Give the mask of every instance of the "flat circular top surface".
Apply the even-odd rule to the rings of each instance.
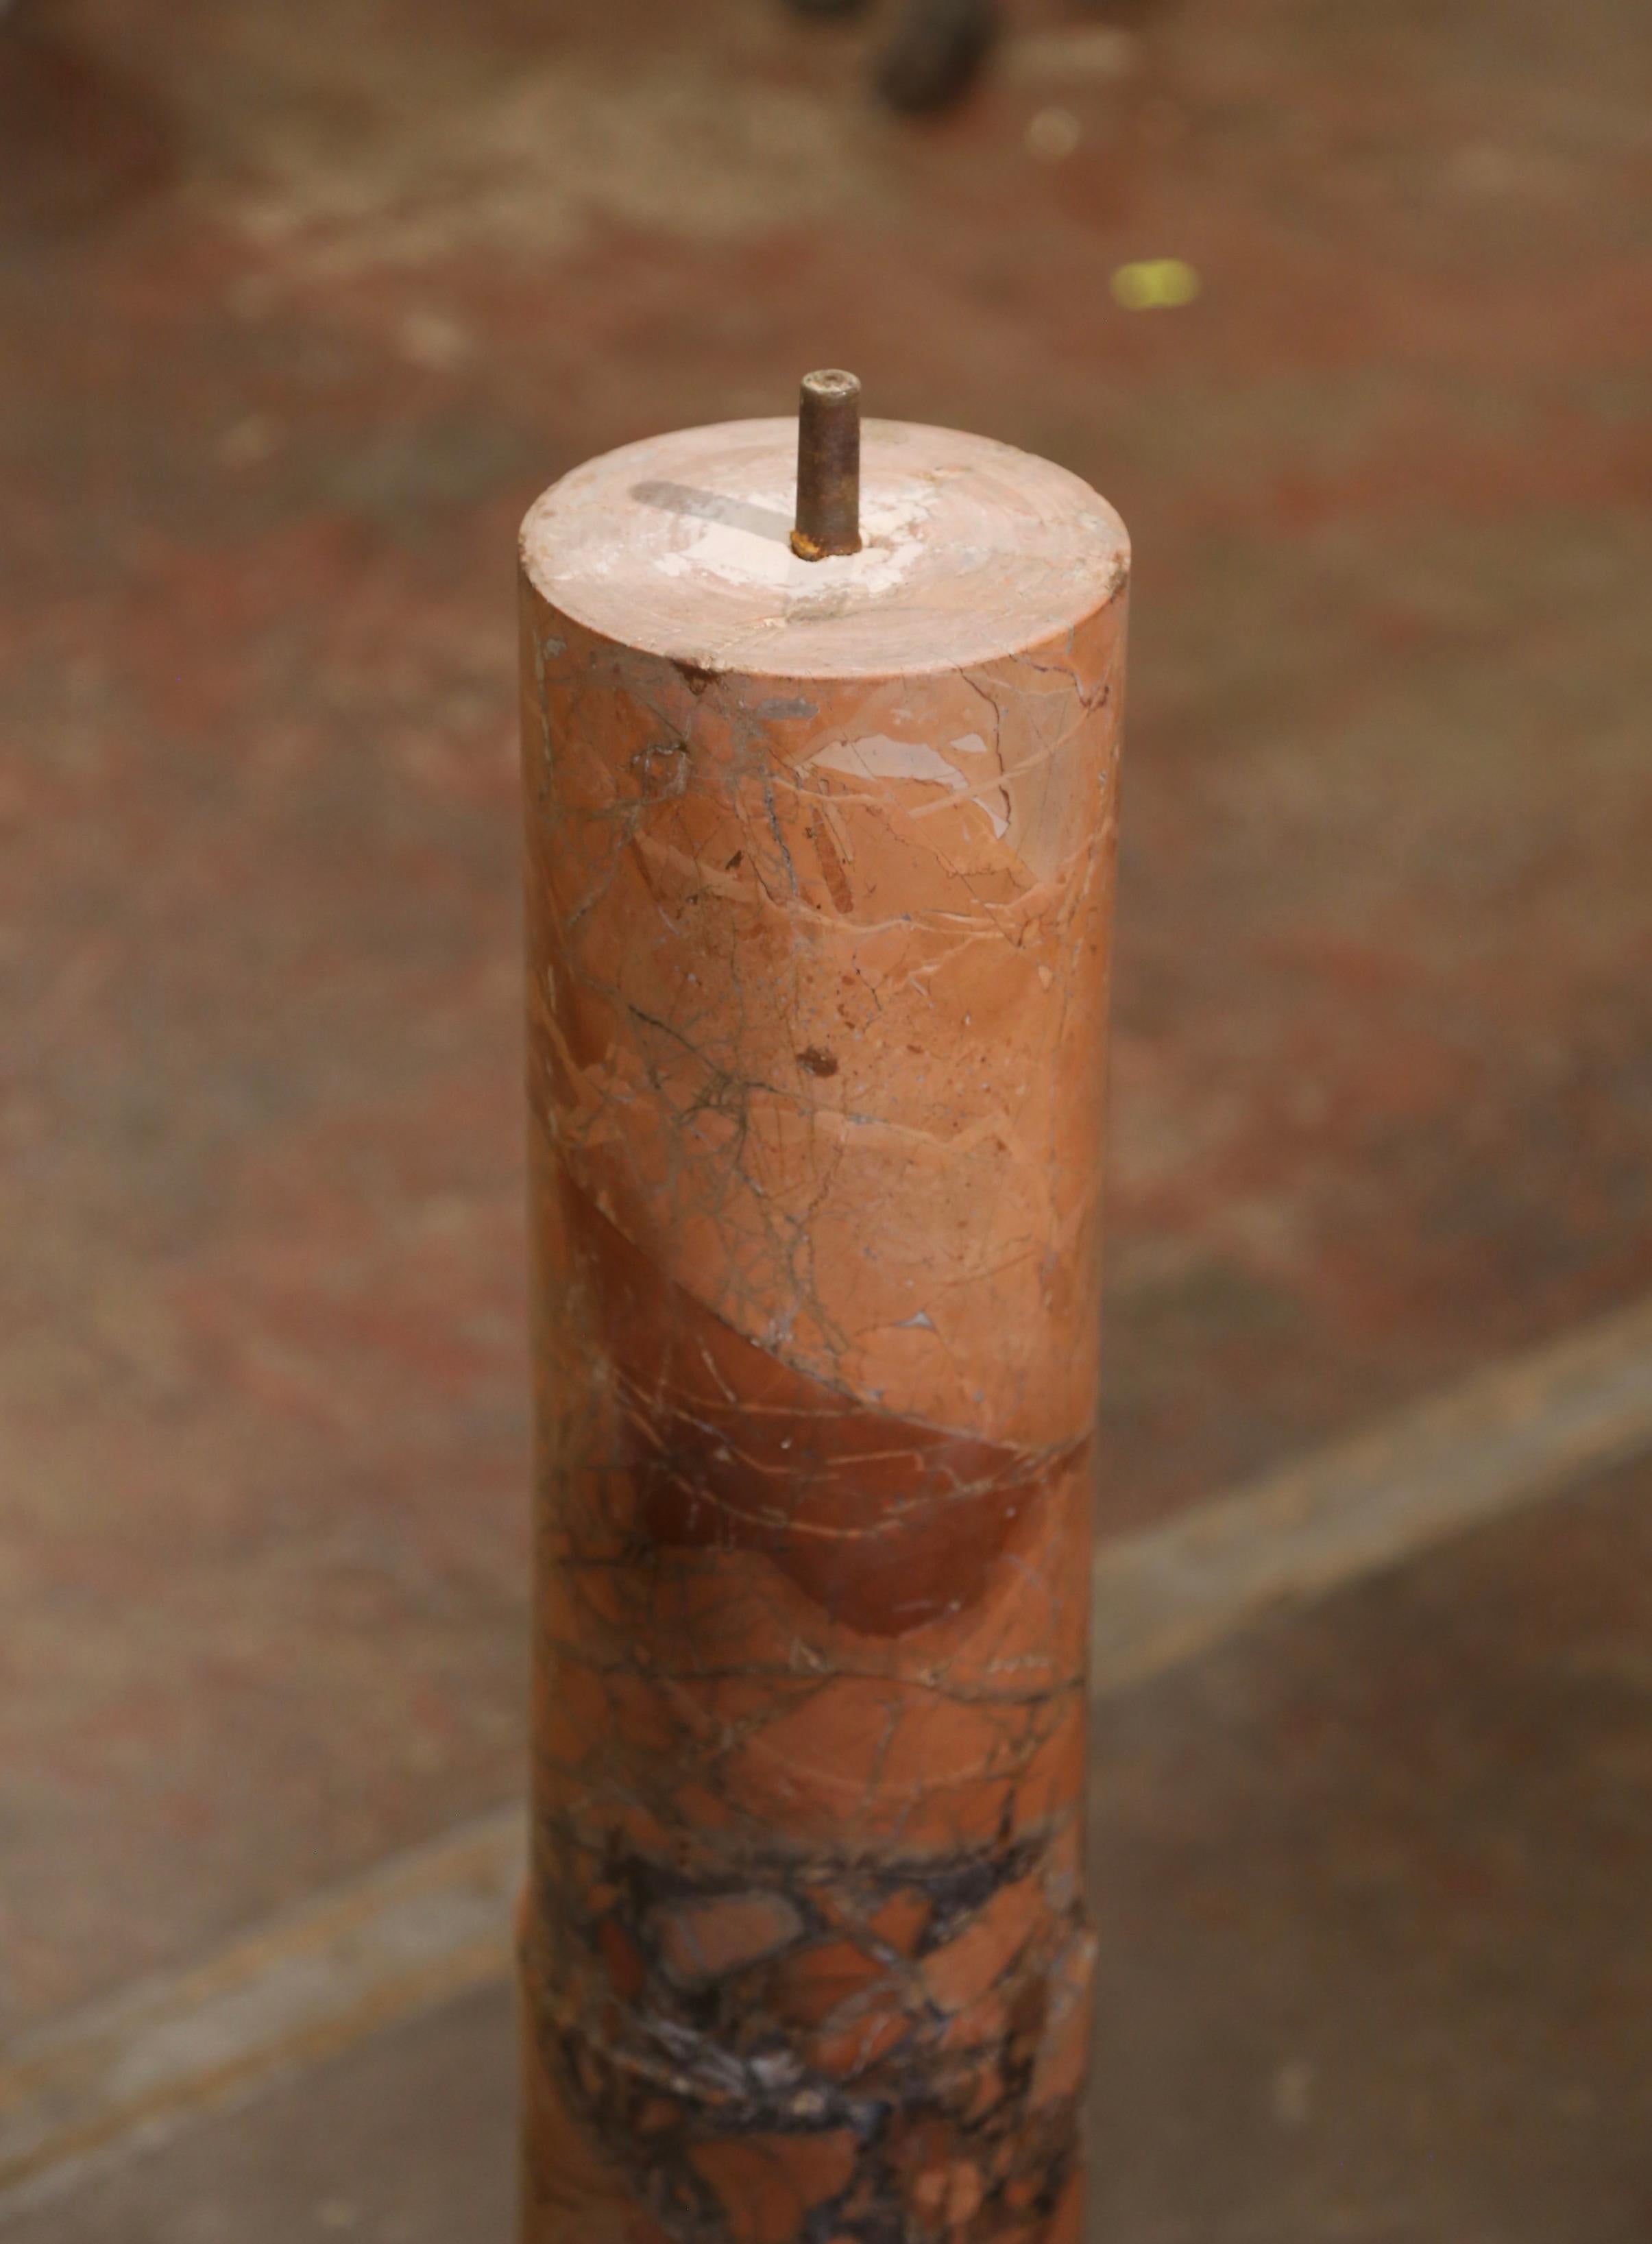
[[[541,497],[523,524],[523,560],[534,585],[557,611],[610,638],[679,661],[788,677],[839,676],[973,666],[1048,639],[1090,613],[1120,586],[1129,569],[1129,537],[1114,509],[1069,471],[984,437],[918,425],[868,420],[862,434],[861,552],[810,563],[791,552],[798,430],[791,418],[727,422],[644,440],[583,464]]]

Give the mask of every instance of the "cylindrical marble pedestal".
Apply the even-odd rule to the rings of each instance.
[[[534,1837],[522,1958],[528,2078],[523,2233],[529,2244],[1077,2244],[1089,1957],[1081,1867],[1104,1050],[1128,541],[1116,515],[1068,472],[989,442],[922,427],[866,424],[862,551],[813,564],[790,551],[794,424],[762,420],[637,443],[575,471],[536,504],[522,538],[532,1161],[539,1450]]]

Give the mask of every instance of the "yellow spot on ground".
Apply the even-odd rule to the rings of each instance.
[[[1131,310],[1180,308],[1192,302],[1201,290],[1200,276],[1194,267],[1181,259],[1168,258],[1130,262],[1118,267],[1112,275],[1111,290],[1116,301],[1123,308]]]

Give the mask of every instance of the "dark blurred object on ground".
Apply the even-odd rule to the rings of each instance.
[[[151,100],[125,77],[57,38],[37,0],[0,0],[0,241],[22,233],[49,234],[89,223],[116,206],[134,200],[164,183],[172,169],[165,126]]]
[[[992,45],[998,25],[995,0],[906,0],[901,20],[876,68],[876,84],[884,99],[899,112],[918,114],[946,107],[967,90]]]
[[[881,97],[897,112],[920,115],[946,108],[961,96],[974,80],[998,32],[1000,17],[996,0],[901,0],[900,17],[874,65],[873,80]],[[794,12],[809,17],[839,19],[864,12],[866,0],[788,0]]]

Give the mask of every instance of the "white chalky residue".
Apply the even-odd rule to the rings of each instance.
[[[826,769],[853,780],[876,781],[914,780],[941,786],[952,793],[966,793],[987,818],[999,839],[1008,830],[1008,794],[1001,779],[988,782],[975,781],[927,742],[900,740],[888,735],[873,734],[829,743],[806,760],[800,770]],[[977,733],[956,736],[949,744],[954,751],[971,757],[989,753],[988,742]],[[919,819],[944,806],[934,804],[911,813]],[[995,798],[1001,799],[1005,808],[999,808]]]
[[[790,485],[770,485],[705,500],[696,517],[697,529],[684,544],[657,553],[655,564],[662,573],[674,578],[705,572],[730,584],[768,586],[810,597],[842,587],[866,593],[885,591],[907,578],[923,554],[918,530],[929,510],[934,490],[922,483],[910,483],[866,494],[862,509],[863,549],[857,554],[806,562],[792,552],[785,530],[792,519],[795,493]],[[772,532],[755,525],[749,517],[759,510],[776,524]]]
[[[872,734],[830,743],[813,753],[800,768],[823,768],[852,779],[872,781],[920,780],[961,792],[968,784],[963,774],[928,743],[898,740],[887,735]]]
[[[974,800],[992,825],[995,837],[1001,839],[1008,831],[1009,797],[1007,785],[1001,781],[990,787],[989,791],[976,794]],[[970,732],[954,738],[949,744],[954,752],[971,756],[990,754],[988,744],[979,733]],[[995,797],[1002,801],[1003,808],[996,807]]]

